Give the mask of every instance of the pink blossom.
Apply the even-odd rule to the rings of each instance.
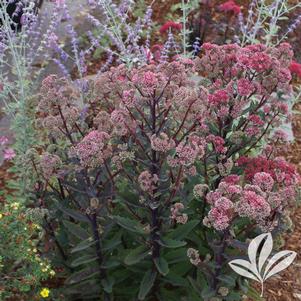
[[[223,179],[223,183],[224,182],[228,184],[234,185],[238,184],[240,180],[240,176],[238,175],[232,174],[228,176]]]
[[[48,179],[57,172],[58,169],[62,162],[61,161],[60,157],[59,157],[56,155],[46,152],[42,154],[40,161],[40,165],[43,175],[46,179]]]
[[[300,177],[297,172],[295,166],[287,162],[284,158],[278,157],[274,159],[268,159],[262,156],[260,156],[253,158],[249,158],[242,156],[237,161],[238,166],[244,166],[245,176],[247,180],[252,180],[254,176],[257,172],[265,172],[270,174],[274,180],[282,184],[289,185],[295,185],[300,182]]]
[[[238,5],[234,2],[236,1],[230,0],[224,3],[219,6],[219,9],[224,12],[229,12],[234,14],[235,15],[239,14],[241,10],[239,5]]]
[[[15,151],[11,148],[6,148],[8,149],[4,149],[4,159],[7,160],[12,160],[16,155]]]
[[[151,47],[151,52],[153,55],[154,60],[156,61],[160,61],[161,55],[161,54],[163,47],[161,44],[156,44]]]
[[[263,72],[271,68],[272,63],[272,59],[271,58],[268,54],[264,52],[265,48],[264,46],[259,44],[260,45],[253,45],[243,48],[237,57],[238,61],[241,65],[250,69],[252,69],[258,72]]]
[[[265,172],[259,172],[254,175],[253,182],[254,185],[258,185],[263,191],[271,191],[273,187],[274,183],[274,181],[270,174]]]
[[[207,138],[209,142],[212,142],[216,151],[216,152],[221,153],[225,153],[227,150],[226,146],[225,148],[224,146],[225,142],[223,138],[218,136],[211,135],[210,134]]]
[[[297,63],[296,61],[292,61],[291,66],[290,64],[290,69],[291,73],[295,74],[299,77],[301,77],[301,64]]]
[[[86,167],[97,167],[102,165],[105,161],[107,159],[111,156],[112,152],[112,148],[109,143],[110,135],[107,133],[94,130],[87,135],[83,139],[75,148],[75,151],[82,165]]]
[[[156,76],[153,72],[147,71],[149,72],[145,72],[143,76],[143,81],[142,81],[145,86],[150,87],[154,87],[157,83],[158,82]]]
[[[279,68],[277,71],[277,78],[280,83],[285,83],[290,82],[292,78],[290,70],[289,70],[286,68]]]
[[[188,220],[188,215],[182,212],[184,209],[184,205],[181,203],[175,203],[171,208],[171,219],[175,220],[178,223],[182,224],[186,224]]]
[[[169,138],[166,133],[160,133],[160,135],[159,136],[153,135],[151,138],[151,146],[153,150],[161,152],[166,152],[175,147],[175,143],[173,139]]]
[[[230,201],[231,200],[225,197],[220,197],[222,198],[217,199],[214,205],[214,207],[216,207],[220,209],[221,210],[227,211],[228,210],[233,208],[233,203]]]
[[[208,190],[209,189],[208,185],[204,184],[198,184],[194,186],[193,192],[195,197],[198,198],[203,198]]]
[[[159,179],[157,175],[155,174],[152,175],[149,171],[144,171],[139,175],[138,180],[138,182],[142,190],[151,194],[152,194],[154,190]]]
[[[206,200],[209,204],[214,205],[217,200],[222,197],[222,193],[220,191],[216,190],[217,191],[212,191],[208,192],[206,196]]]
[[[136,102],[135,94],[135,90],[133,89],[129,89],[131,90],[127,90],[123,91],[123,97],[122,99],[125,105],[129,108],[135,107],[134,106]]]
[[[273,140],[279,140],[283,142],[289,141],[288,140],[288,135],[285,131],[278,129],[277,131],[276,129],[273,135]]]
[[[281,195],[282,194],[277,192],[275,193],[270,193],[268,197],[268,202],[270,205],[272,209],[278,208],[279,209],[281,208],[282,204],[283,204],[287,203],[285,201],[286,199]]]
[[[180,31],[182,28],[182,24],[174,22],[175,21],[167,21],[164,25],[163,24],[159,30],[161,34],[165,33],[166,32],[170,29],[175,29],[173,30]]]
[[[255,136],[261,132],[262,131],[262,127],[265,123],[264,122],[260,117],[261,116],[255,115],[253,114],[248,117],[249,123],[249,124],[245,131],[246,131],[247,134],[251,136]]]
[[[245,216],[255,220],[258,219],[264,218],[270,215],[271,210],[270,206],[263,197],[257,194],[253,191],[243,191],[243,195],[239,202],[236,205],[236,210],[239,215],[243,217]]]
[[[190,260],[191,263],[196,266],[201,263],[200,254],[199,256],[199,251],[196,250],[192,248],[189,248],[187,251],[187,255]]]
[[[208,214],[208,218],[210,222],[215,229],[219,231],[222,231],[229,227],[230,223],[230,218],[226,211],[220,209],[216,207],[215,207],[211,209]]]
[[[239,195],[242,191],[242,189],[240,185],[231,184],[226,182],[224,180],[219,184],[218,189],[218,191],[222,192],[223,195],[229,195],[231,198],[234,195]]]
[[[0,136],[0,145],[3,146],[8,143],[9,140],[8,139],[6,136]]]
[[[237,85],[238,93],[242,96],[247,96],[253,92],[254,90],[254,88],[252,84],[249,80],[242,78],[237,81]]]
[[[204,147],[205,140],[195,135],[190,135],[188,141],[185,142],[183,141],[178,144],[176,148],[176,157],[174,158],[169,157],[168,160],[169,165],[172,166],[183,165],[188,166],[194,163],[197,158],[202,158],[205,152]]]
[[[215,94],[209,95],[209,103],[215,105],[223,104],[227,104],[229,99],[229,95],[228,95],[227,91],[223,90],[217,90],[217,91],[213,93]]]

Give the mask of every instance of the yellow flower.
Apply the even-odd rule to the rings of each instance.
[[[3,216],[4,215],[0,213],[0,220]]]
[[[19,208],[20,204],[21,203],[15,202],[10,205],[12,209],[13,208],[15,210],[17,210]]]
[[[49,297],[50,291],[48,288],[44,288],[40,291],[40,295],[44,298],[45,298]]]

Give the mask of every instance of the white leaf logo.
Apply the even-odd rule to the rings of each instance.
[[[296,252],[287,250],[278,252],[269,259],[271,253],[273,248],[273,242],[271,233],[265,233],[260,235],[253,239],[249,245],[248,249],[248,253],[249,261],[241,259],[232,260],[229,264],[232,269],[238,274],[256,281],[261,283],[262,290],[261,291],[261,298],[263,295],[264,281],[283,270],[287,268],[294,260],[297,254]]]

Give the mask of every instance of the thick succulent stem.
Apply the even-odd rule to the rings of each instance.
[[[97,217],[95,213],[91,216],[91,223],[93,234],[93,236],[95,243],[96,252],[98,265],[99,265],[99,269],[100,279],[103,280],[106,278],[106,271],[103,267],[103,257],[101,245],[101,241],[98,229]],[[111,300],[110,295],[106,292],[104,290],[104,301],[109,301]]]

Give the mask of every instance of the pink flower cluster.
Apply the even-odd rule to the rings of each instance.
[[[301,64],[296,62],[297,61],[292,61],[291,65],[290,66],[290,70],[292,74],[296,74],[299,77],[301,77]]]
[[[219,153],[225,153],[227,150],[228,149],[224,146],[225,142],[223,138],[219,136],[210,135],[207,137],[207,141],[212,143],[216,152]]]
[[[294,180],[289,181],[283,187],[283,181],[274,180],[273,175],[265,171],[255,171],[251,178],[246,175],[246,179],[251,179],[250,183],[247,182],[242,186],[238,184],[241,180],[237,175],[229,175],[219,184],[218,189],[211,191],[206,194],[206,201],[212,206],[203,223],[213,226],[216,230],[224,230],[229,227],[237,215],[241,217],[247,217],[255,222],[261,228],[265,230],[271,231],[274,227],[278,225],[278,217],[275,213],[282,213],[289,201],[294,200],[296,185],[299,178],[294,172]],[[277,158],[273,162],[281,163],[282,168],[291,170],[286,162]],[[277,169],[271,171],[278,177]],[[247,168],[245,172],[250,172]]]
[[[161,34],[162,34],[169,31],[171,29],[175,29],[173,30],[180,31],[182,28],[182,24],[174,22],[175,21],[167,21],[166,23],[161,26],[159,30]]]
[[[112,154],[112,148],[110,144],[110,136],[108,133],[95,130],[88,134],[75,146],[74,151],[77,156],[80,160],[81,164],[85,167],[91,168],[103,165],[106,159],[108,159]]]
[[[37,109],[39,118],[37,124],[43,128],[50,129],[52,133],[56,134],[56,136],[60,136],[68,134],[71,139],[72,132],[74,132],[76,128],[76,123],[80,116],[80,109],[77,102],[78,96],[78,92],[70,84],[66,79],[59,79],[54,75],[50,75],[43,80],[40,94],[41,98]]]
[[[284,158],[278,157],[273,159],[269,159],[264,156],[260,156],[253,158],[246,157],[242,156],[237,161],[238,166],[243,166],[244,168],[245,175],[248,180],[253,180],[255,174],[259,172],[263,172],[269,174],[273,179],[275,181],[280,185],[292,186],[296,186],[300,181],[300,177],[297,172],[295,166],[287,162]]]
[[[244,190],[241,197],[239,201],[236,205],[235,211],[239,214],[239,216],[243,217],[245,216],[258,222],[259,221],[269,216],[271,212],[271,208],[269,204],[265,199],[265,198],[255,192],[251,190]]]
[[[43,176],[46,180],[50,179],[51,176],[56,175],[57,175],[58,170],[62,163],[62,162],[59,156],[46,152],[42,154],[40,160],[40,165]]]
[[[235,1],[231,0],[228,1],[220,5],[219,8],[221,11],[226,12],[232,13],[236,15],[240,13],[241,10],[239,5],[236,4]]]
[[[259,172],[255,174],[253,180],[253,184],[259,186],[262,191],[272,191],[274,185],[274,181],[272,177],[269,173],[263,172]]]
[[[15,151],[13,150],[15,149],[10,148],[6,148],[5,150],[4,148],[3,155],[4,160],[12,160],[16,155]]]
[[[0,136],[0,146],[4,146],[5,147],[3,151],[3,158],[8,161],[13,159],[16,155],[16,154],[13,148],[9,147],[6,147],[9,142],[9,139],[5,136]]]
[[[155,189],[159,179],[157,175],[155,174],[152,175],[148,170],[141,172],[138,178],[138,182],[142,191],[152,194]]]
[[[208,219],[210,223],[215,229],[220,231],[224,230],[229,227],[232,218],[233,212],[233,204],[228,198],[224,197],[220,197],[215,201],[214,205],[211,209],[208,214]]]
[[[204,156],[205,152],[205,141],[201,138],[195,135],[190,135],[186,142],[183,142],[185,141],[179,143],[176,148],[176,152],[174,157],[169,156],[168,158],[168,162],[170,166],[174,167],[176,166],[183,165],[187,167],[192,165],[193,164],[194,164],[197,159],[201,159]]]
[[[182,224],[186,224],[188,220],[188,215],[182,212],[184,209],[184,205],[181,203],[175,203],[171,208],[171,219],[176,221],[178,223]]]
[[[237,80],[237,90],[239,95],[243,96],[247,96],[251,94],[251,93],[255,91],[255,88],[251,81],[245,78],[244,78]]]
[[[169,138],[168,135],[162,132],[159,137],[155,135],[151,136],[151,146],[153,150],[161,152],[166,152],[175,147],[175,143],[173,139]]]

